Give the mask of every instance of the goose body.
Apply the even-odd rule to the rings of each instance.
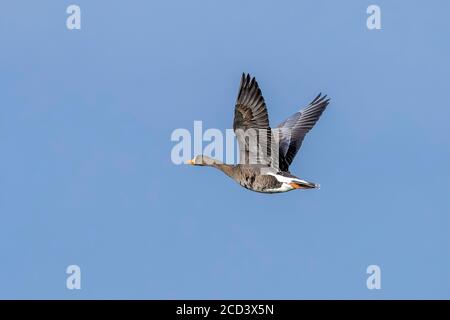
[[[198,155],[187,163],[200,166],[210,166],[220,170],[237,182],[243,187],[256,192],[267,193],[279,193],[299,189],[308,189],[319,188],[318,184],[303,180],[289,173],[289,167],[300,147],[306,134],[312,129],[329,103],[329,99],[319,94],[307,107],[288,118],[275,128],[270,128],[268,115],[266,106],[257,82],[247,74],[242,76],[235,108],[235,113],[233,127],[239,144],[240,156],[240,164],[234,165],[229,165],[203,155]]]

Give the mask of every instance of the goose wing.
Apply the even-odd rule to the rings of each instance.
[[[249,74],[242,74],[237,100],[235,106],[235,110],[233,128],[237,138],[239,146],[240,164],[270,164],[270,147],[271,131],[269,123],[269,119],[266,105],[260,89],[255,78],[251,78]]]
[[[305,136],[314,126],[328,105],[330,99],[327,99],[326,95],[322,97],[320,93],[308,106],[294,114],[279,124],[275,130],[277,130],[279,142],[279,169],[282,171],[288,171],[290,165],[301,146]]]

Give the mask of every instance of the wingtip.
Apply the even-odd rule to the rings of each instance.
[[[331,99],[329,98],[327,94],[326,94],[322,96],[322,92],[313,100],[312,104],[324,104],[328,105]]]
[[[241,79],[241,87],[250,87],[257,83],[256,78],[251,76],[251,74],[249,73],[242,72]]]
[[[321,97],[322,93],[321,92],[312,100],[312,104],[316,103]]]

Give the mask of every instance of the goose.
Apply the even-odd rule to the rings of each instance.
[[[238,141],[240,161],[236,165],[225,164],[218,160],[204,155],[198,155],[185,163],[196,166],[208,166],[218,169],[237,182],[243,187],[252,191],[263,193],[280,193],[300,189],[314,189],[321,188],[319,184],[301,179],[290,173],[289,167],[301,146],[305,136],[314,126],[328,105],[330,100],[326,95],[319,94],[303,109],[295,113],[282,122],[275,128],[270,128],[267,107],[256,79],[248,74],[242,73],[235,109],[233,128]],[[274,140],[275,135],[278,140]]]

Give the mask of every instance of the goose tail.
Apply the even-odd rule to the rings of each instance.
[[[291,185],[295,188],[302,189],[320,189],[320,184],[298,179],[300,180],[296,180],[292,181]]]

